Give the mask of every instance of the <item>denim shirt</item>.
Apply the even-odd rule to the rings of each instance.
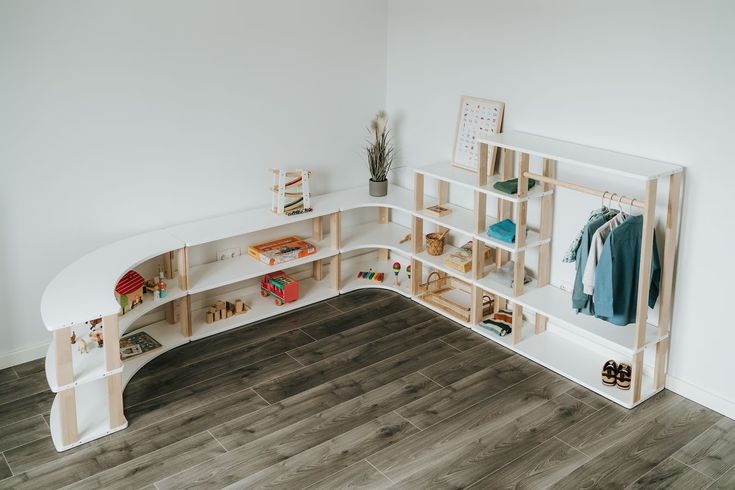
[[[617,325],[626,325],[636,321],[638,283],[641,254],[642,228],[643,220],[642,216],[631,216],[612,232],[605,242],[596,273],[593,299],[596,316]],[[659,293],[660,274],[661,270],[654,231],[648,306],[652,308],[655,304]]]
[[[591,296],[584,293],[583,276],[587,261],[592,237],[598,228],[605,224],[608,220],[605,215],[600,215],[591,219],[584,227],[581,240],[576,255],[576,273],[572,295],[572,306],[578,312],[594,315],[594,307]]]

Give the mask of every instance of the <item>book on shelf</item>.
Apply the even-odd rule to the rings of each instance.
[[[318,251],[314,245],[296,236],[290,236],[274,240],[252,245],[248,247],[248,254],[252,257],[264,263],[272,266],[278,264],[284,263],[315,254]]]
[[[120,338],[120,355],[123,360],[130,358],[161,347],[162,345],[148,334],[145,332],[137,332],[130,335]]]

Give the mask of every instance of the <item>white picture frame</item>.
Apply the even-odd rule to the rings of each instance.
[[[479,168],[477,144],[477,137],[488,134],[496,134],[501,131],[504,111],[504,102],[470,96],[461,96],[458,112],[454,143],[452,153],[452,165],[461,168],[476,172]],[[493,165],[496,155],[496,148],[492,147],[488,153],[488,174],[491,175],[494,171]]]

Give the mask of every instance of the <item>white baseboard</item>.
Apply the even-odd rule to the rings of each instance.
[[[46,356],[50,343],[50,341],[33,347],[21,349],[0,355],[0,369],[2,369],[20,364],[37,359],[41,358]]]
[[[712,393],[692,384],[669,375],[666,377],[666,388],[684,397],[696,402],[729,418],[735,419],[735,401],[729,400]]]

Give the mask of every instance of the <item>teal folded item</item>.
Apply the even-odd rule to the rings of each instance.
[[[511,219],[506,219],[488,227],[487,235],[492,238],[510,243],[515,243],[516,225]]]
[[[500,182],[495,183],[493,187],[497,190],[509,194],[517,194],[518,190],[518,178],[513,178],[508,180]],[[528,188],[529,190],[535,186],[536,180],[528,178]]]

